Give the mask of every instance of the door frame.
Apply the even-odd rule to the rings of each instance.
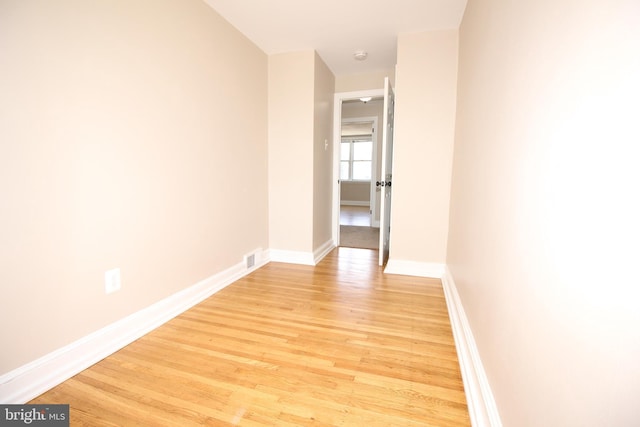
[[[333,169],[332,214],[332,233],[333,241],[336,247],[340,245],[340,228],[339,224],[340,216],[340,153],[341,134],[342,112],[342,102],[349,100],[356,100],[362,97],[384,97],[384,88],[359,91],[345,92],[334,93],[333,142]]]

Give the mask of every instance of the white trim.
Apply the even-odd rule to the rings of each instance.
[[[269,249],[269,257],[271,261],[295,264],[310,265],[312,266],[315,265],[314,254],[310,252],[296,251],[283,250],[275,249]]]
[[[494,398],[469,324],[452,275],[447,267],[445,267],[442,283],[457,351],[472,427],[502,427],[502,425]]]
[[[26,402],[68,379],[146,334],[237,280],[267,263],[269,258],[259,249],[256,265],[248,270],[242,262],[168,297],[150,306],[128,316],[38,359],[0,376],[0,402],[21,404]]]
[[[370,201],[354,201],[342,200],[340,203],[341,206],[364,206],[369,207],[370,205]]]
[[[434,278],[442,278],[445,268],[445,264],[421,262],[402,260],[389,259],[384,270],[384,274],[394,274]]]
[[[316,265],[327,255],[334,249],[336,248],[335,241],[334,243],[333,239],[330,239],[327,241],[322,245],[314,251],[314,264]]]
[[[330,239],[324,243],[313,252],[295,251],[272,249],[269,250],[269,257],[270,261],[306,265],[315,266],[319,262],[332,250],[337,246],[333,240],[334,239]]]

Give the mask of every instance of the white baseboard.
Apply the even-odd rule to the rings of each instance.
[[[331,239],[327,241],[313,252],[293,251],[286,250],[270,249],[268,252],[270,261],[279,262],[314,266],[319,262],[332,250],[336,247],[335,242]]]
[[[434,278],[442,278],[445,269],[445,265],[440,263],[431,263],[411,261],[389,259],[384,270],[384,274],[394,274]]]
[[[7,404],[23,404],[73,376],[134,341],[244,276],[267,263],[268,257],[264,251],[259,250],[255,266],[247,270],[244,263],[237,264],[196,284],[133,314],[107,326],[49,354],[0,376],[0,402]]]
[[[337,247],[333,239],[330,239],[314,251],[314,265],[316,265],[330,252]]]
[[[308,265],[315,265],[314,255],[312,252],[294,251],[274,249],[269,249],[269,257],[271,261],[278,262],[297,264]]]
[[[449,270],[445,266],[442,282],[451,323],[463,380],[472,427],[501,427],[502,425],[494,398],[477,349],[474,338],[452,276]]]
[[[343,206],[364,206],[369,207],[370,205],[370,201],[357,201],[341,200],[340,204]]]

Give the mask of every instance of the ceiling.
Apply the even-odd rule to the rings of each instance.
[[[454,29],[459,27],[467,0],[354,0],[325,0],[319,1],[283,0],[203,0],[208,4],[265,52],[269,54],[315,49],[335,75],[342,75],[387,70],[396,65],[397,34],[431,30]],[[356,61],[352,55],[359,50],[369,52],[366,61]]]

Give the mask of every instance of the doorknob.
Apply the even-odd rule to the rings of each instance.
[[[384,182],[381,183],[380,181],[376,181],[376,185],[377,187],[384,186]]]

